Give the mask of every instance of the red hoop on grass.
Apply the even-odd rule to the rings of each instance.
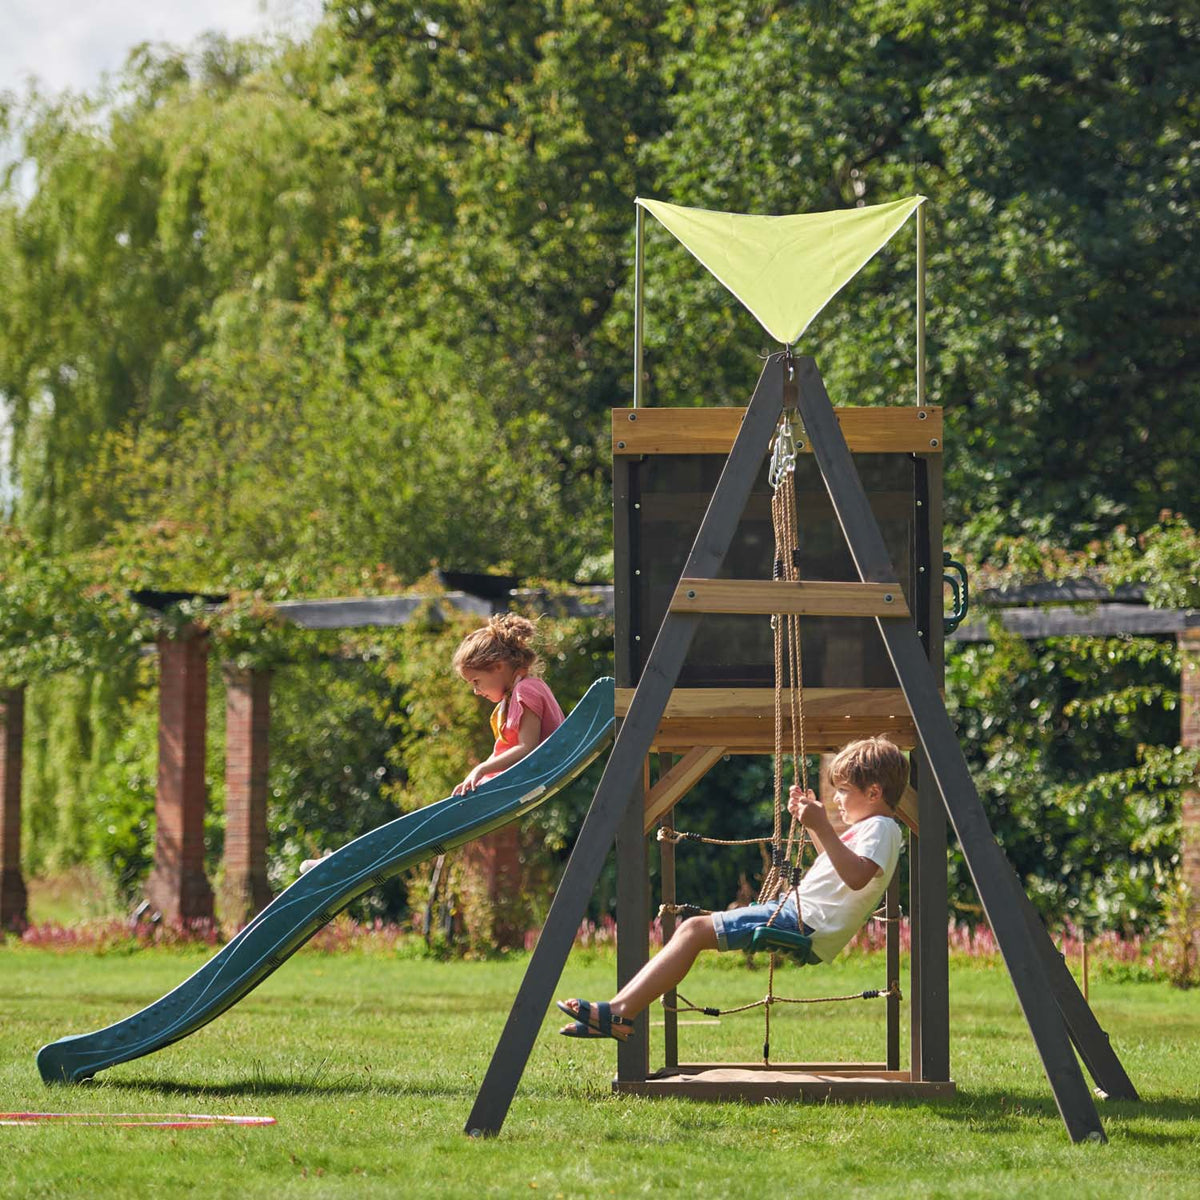
[[[14,1112],[0,1114],[0,1126],[27,1126],[47,1121],[80,1125],[131,1127],[139,1126],[177,1129],[224,1125],[249,1126],[264,1126],[277,1124],[274,1116],[253,1116],[186,1114],[116,1113],[72,1113]]]

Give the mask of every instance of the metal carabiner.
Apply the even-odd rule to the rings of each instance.
[[[786,474],[794,473],[796,461],[796,447],[791,424],[786,411],[781,418],[780,425],[772,449],[772,455],[768,475],[768,480],[773,490],[777,490]]]

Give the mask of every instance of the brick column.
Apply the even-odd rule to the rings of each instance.
[[[157,824],[154,867],[146,888],[146,897],[168,922],[213,918],[213,894],[204,872],[203,826],[206,806],[205,764],[208,637],[191,629],[174,638],[163,636],[158,639],[160,670],[158,765],[155,812]]]
[[[1178,636],[1181,662],[1181,729],[1180,744],[1183,749],[1194,749],[1200,746],[1200,628],[1183,630]],[[1200,779],[1195,779],[1192,786],[1182,792],[1181,871],[1183,880],[1190,888],[1194,903],[1200,911]]]
[[[24,720],[24,688],[0,689],[0,928],[22,928],[27,922],[27,899],[20,860],[22,763]]]
[[[273,899],[266,872],[268,744],[270,691],[270,672],[226,665],[224,672],[226,687],[226,776],[224,880],[219,904],[224,922],[241,927]]]
[[[487,939],[494,948],[505,949],[523,946],[526,927],[529,921],[528,905],[524,896],[525,870],[518,826],[514,823],[467,843],[461,850],[463,869],[472,896],[467,905],[466,919],[473,938],[478,939],[482,927],[489,926]]]

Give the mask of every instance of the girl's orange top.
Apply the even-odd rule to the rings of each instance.
[[[491,726],[495,740],[493,754],[498,754],[516,746],[521,719],[526,712],[532,712],[540,718],[539,744],[544,741],[562,724],[564,717],[562,710],[549,687],[542,679],[528,676],[516,681],[509,695],[496,706],[491,716]]]

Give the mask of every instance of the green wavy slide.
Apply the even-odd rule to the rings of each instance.
[[[37,1056],[38,1069],[46,1083],[73,1083],[91,1078],[97,1071],[153,1052],[182,1039],[219,1016],[258,985],[349,903],[400,871],[522,817],[572,781],[605,749],[614,732],[614,681],[610,678],[596,680],[556,732],[516,765],[465,796],[449,798],[403,816],[359,838],[323,860],[284,891],[210,960],[172,991],[132,1016],[94,1032],[61,1038],[42,1047]]]

